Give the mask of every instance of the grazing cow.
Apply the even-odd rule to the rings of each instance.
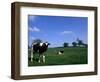
[[[64,53],[64,51],[62,50],[60,50],[56,53],[60,55]]]
[[[40,63],[42,58],[42,62],[46,63],[45,62],[45,57],[44,52],[46,52],[48,47],[48,45],[49,45],[51,44],[47,42],[43,43],[42,42],[40,43],[35,43],[32,45],[31,54],[31,62],[33,62],[33,58],[35,53],[38,53],[39,55],[38,63],[39,61]]]

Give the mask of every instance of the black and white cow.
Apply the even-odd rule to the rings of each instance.
[[[49,45],[51,44],[47,42],[44,43],[42,42],[40,43],[35,43],[32,45],[31,54],[31,62],[33,62],[33,58],[35,53],[38,53],[39,55],[38,63],[39,61],[40,63],[42,58],[42,62],[46,63],[45,62],[45,56],[44,52],[46,52],[48,48],[48,44]]]
[[[59,50],[57,53],[57,54],[62,55],[64,52],[64,50]]]

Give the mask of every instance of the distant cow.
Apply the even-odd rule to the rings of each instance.
[[[44,43],[42,42],[40,43],[35,43],[32,45],[31,54],[31,62],[33,62],[33,58],[35,53],[38,53],[39,55],[38,63],[39,61],[40,63],[42,58],[42,62],[46,63],[45,62],[45,57],[44,52],[46,52],[48,48],[49,47],[47,46],[51,44],[47,42]]]
[[[60,55],[64,53],[64,51],[62,50],[60,50],[56,53]]]

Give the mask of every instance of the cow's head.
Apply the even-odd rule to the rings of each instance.
[[[50,45],[50,43],[46,42],[45,41],[46,46]]]
[[[51,44],[47,42],[43,42],[45,43],[40,43],[40,46],[46,45],[47,46]]]

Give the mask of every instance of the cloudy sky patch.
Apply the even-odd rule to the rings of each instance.
[[[37,16],[29,16],[29,20],[31,21],[35,21],[36,17]]]
[[[29,31],[36,32],[40,32],[40,29],[35,26],[36,27],[31,28],[33,27],[29,27]]]
[[[71,31],[66,31],[68,30],[61,32],[61,35],[70,34],[74,33]]]
[[[51,45],[49,46],[53,47],[57,47],[61,46],[59,47],[63,46],[63,43],[66,42],[70,43],[70,44],[78,38],[84,42],[85,43],[87,43],[88,27],[88,18],[86,17],[75,17],[65,16],[67,17],[63,16],[46,16],[38,15],[40,16],[29,15],[28,18],[28,34],[30,42],[29,40],[29,44],[33,43],[32,42],[32,39],[30,40],[30,36],[31,38],[32,36],[36,38],[38,38],[44,41],[48,41]]]

